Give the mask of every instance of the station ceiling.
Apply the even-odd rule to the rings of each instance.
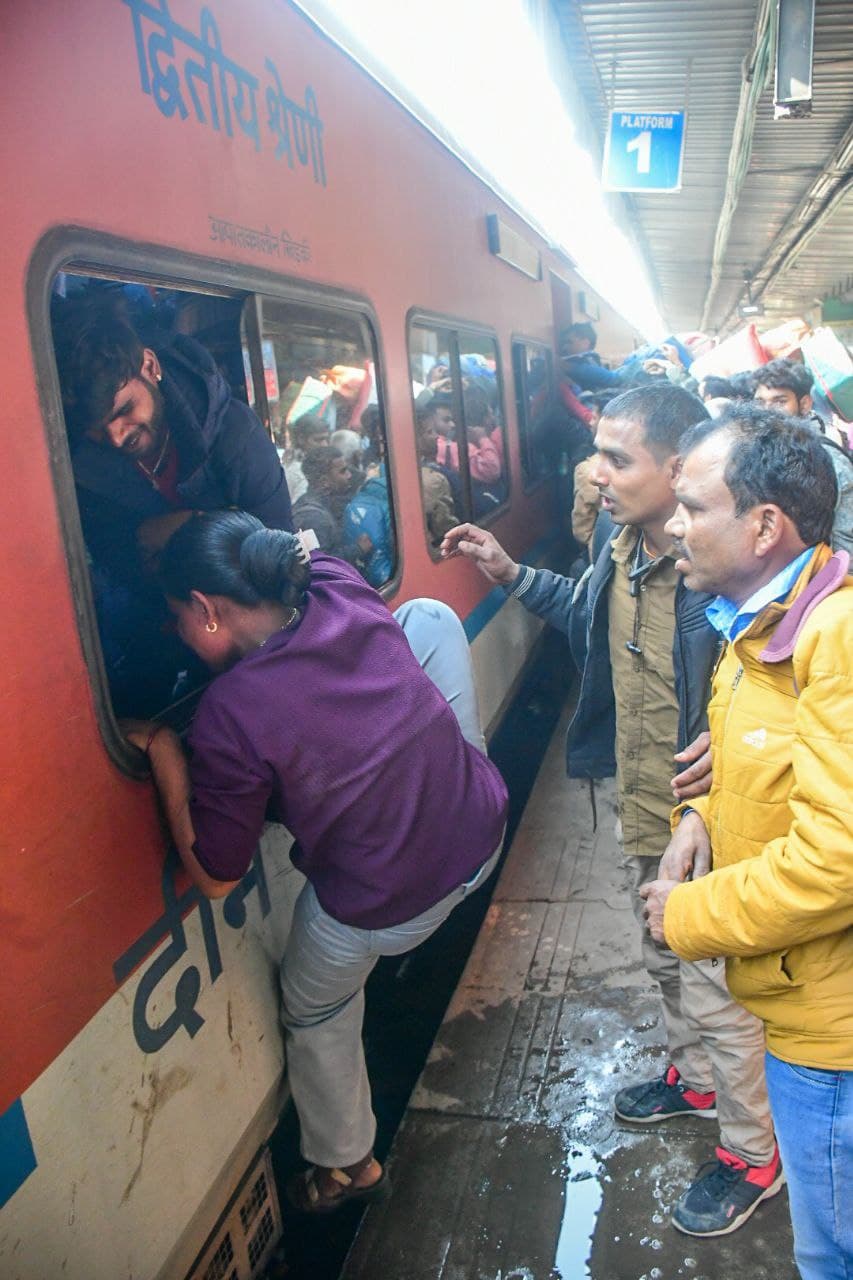
[[[773,120],[775,0],[550,0],[569,66],[584,105],[592,144],[603,150],[609,109],[688,112],[682,186],[680,192],[620,196],[651,270],[662,314],[673,331],[726,332],[741,323],[736,308],[746,297],[744,274],[752,275],[752,296],[765,306],[762,328],[793,314],[814,318],[820,302],[831,296],[853,302],[853,3],[849,0],[816,0],[812,115],[804,119]]]

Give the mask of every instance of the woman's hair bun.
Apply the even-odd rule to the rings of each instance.
[[[240,572],[261,600],[272,600],[297,608],[304,603],[304,594],[309,584],[311,575],[310,559],[297,535],[281,530],[258,528],[248,534],[240,545]]]

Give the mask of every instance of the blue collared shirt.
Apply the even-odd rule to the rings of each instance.
[[[739,606],[734,602],[720,595],[706,608],[706,616],[710,624],[730,642],[745,630],[759,613],[770,603],[784,600],[811,557],[814,547],[809,547]]]

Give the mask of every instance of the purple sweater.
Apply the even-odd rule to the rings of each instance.
[[[307,604],[298,627],[280,632],[215,680],[202,697],[190,735],[192,792],[190,805],[199,862],[214,879],[235,880],[246,872],[261,833],[268,804],[297,840],[292,861],[310,880],[324,909],[337,920],[366,929],[389,927],[418,916],[472,876],[497,847],[506,818],[507,790],[495,766],[463,739],[453,712],[419,665],[383,600],[348,564],[315,552]]]

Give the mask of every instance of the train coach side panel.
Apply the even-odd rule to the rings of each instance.
[[[484,218],[495,210],[553,260],[531,229],[380,88],[283,0],[201,4],[201,0],[45,0],[10,13],[0,51],[6,118],[0,154],[10,196],[4,211],[4,288],[0,302],[6,502],[0,505],[0,584],[6,604],[0,644],[0,784],[3,806],[3,954],[0,1019],[7,1032],[0,1088],[0,1272],[11,1277],[154,1278],[194,1220],[203,1236],[213,1223],[205,1199],[214,1187],[221,1206],[237,1153],[264,1139],[281,1096],[282,1056],[276,1004],[276,967],[298,883],[279,832],[269,833],[250,873],[224,904],[201,903],[169,857],[151,783],[123,776],[104,749],[78,629],[57,498],[70,476],[50,350],[47,305],[51,283],[32,266],[57,228],[78,227],[128,249],[128,274],[140,276],[139,246],[156,246],[199,265],[240,291],[247,271],[368,299],[377,319],[403,571],[393,605],[418,594],[443,597],[467,622],[486,722],[493,722],[528,655],[539,626],[493,592],[468,564],[434,564],[424,540],[405,325],[413,307],[494,329],[501,350],[512,494],[495,530],[515,556],[544,556],[553,522],[550,487],[523,492],[511,372],[513,334],[551,343],[552,323],[549,280],[532,281],[488,255]]]

